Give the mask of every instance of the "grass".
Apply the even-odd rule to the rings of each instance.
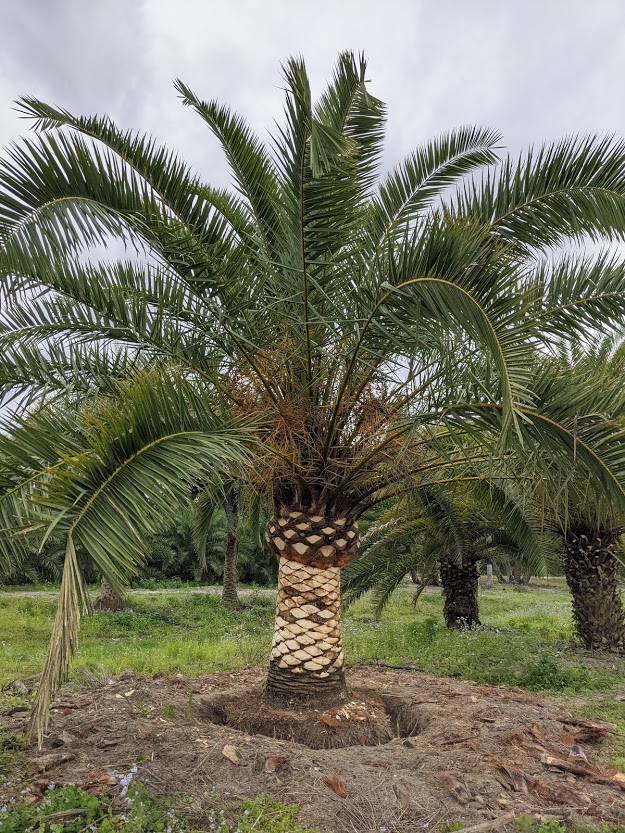
[[[83,620],[80,646],[74,661],[72,676],[79,679],[86,676],[107,677],[130,668],[140,674],[165,673],[201,674],[213,670],[230,670],[263,662],[270,638],[274,602],[269,598],[251,596],[242,613],[225,609],[214,596],[176,593],[169,595],[147,596],[130,594],[129,601],[133,612],[97,613]],[[0,646],[0,684],[13,679],[37,674],[42,667],[56,606],[52,599],[33,597],[23,598],[6,594],[0,597],[0,616],[2,623]]]
[[[542,588],[519,592],[506,587],[481,594],[481,616],[491,629],[466,632],[447,631],[443,626],[441,594],[423,594],[415,611],[412,606],[410,591],[403,590],[394,595],[380,622],[372,619],[370,605],[365,599],[346,612],[344,630],[345,649],[349,664],[413,665],[431,673],[464,678],[483,683],[517,685],[532,689],[570,693],[614,690],[623,668],[620,661],[607,657],[592,658],[575,648],[569,598],[563,590]],[[269,651],[273,618],[273,599],[265,594],[248,597],[242,612],[225,609],[214,596],[178,592],[156,596],[129,594],[132,612],[98,613],[83,620],[80,645],[71,672],[75,679],[112,677],[127,669],[146,675],[160,672],[192,675],[264,664]],[[1,594],[0,683],[37,674],[42,665],[55,610],[53,599],[21,596]]]
[[[132,772],[127,775],[119,798],[123,812],[113,813],[108,796],[93,795],[75,786],[51,786],[41,800],[31,803],[23,798],[0,808],[0,829],[4,833],[125,833],[193,833],[197,829],[181,811],[155,799],[141,782],[132,782]],[[229,819],[221,809],[212,809],[205,813],[203,830],[209,829],[216,833],[316,833],[311,829],[305,829],[296,822],[300,807],[294,804],[285,804],[274,800],[269,796],[260,795],[256,799],[244,801],[237,812]],[[22,792],[28,797],[29,790]]]
[[[569,597],[560,581],[521,592],[502,586],[480,595],[481,618],[489,628],[465,633],[445,630],[440,593],[423,594],[415,611],[409,588],[395,594],[379,622],[372,618],[370,603],[365,598],[346,612],[343,628],[347,662],[409,666],[444,676],[454,676],[489,684],[504,684],[557,693],[566,709],[579,716],[601,716],[617,724],[619,734],[612,749],[612,762],[625,772],[625,702],[616,699],[622,684],[623,661],[608,655],[591,656],[575,646]],[[193,675],[265,664],[270,647],[274,610],[273,598],[266,593],[245,597],[245,610],[235,611],[222,607],[217,596],[179,591],[159,594],[128,594],[131,611],[114,614],[98,613],[83,620],[80,646],[71,670],[74,684],[116,675],[127,669],[146,675],[158,673]],[[45,597],[23,597],[7,592],[0,594],[0,684],[37,675],[42,666],[55,611],[55,600]],[[260,797],[242,808],[240,817],[228,820],[216,809],[215,829],[229,833],[234,830],[274,833],[302,831],[296,820],[297,806],[272,804],[270,798]],[[0,737],[0,777],[7,777],[19,751],[15,737],[6,734]],[[136,821],[136,833],[143,833],[166,813],[146,800],[146,806],[153,815]],[[102,816],[96,829],[105,833],[117,831],[116,822]],[[556,833],[549,828],[532,825],[532,833]],[[625,833],[625,828],[604,826],[605,833]],[[11,693],[11,704],[31,698]],[[36,817],[37,805],[19,811]],[[164,712],[165,721],[174,716]],[[58,801],[73,799],[69,794]]]

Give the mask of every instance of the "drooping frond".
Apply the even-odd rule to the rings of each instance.
[[[119,384],[116,395],[83,406],[78,412],[44,409],[19,421],[10,435],[0,437],[0,475],[13,487],[0,493],[0,511],[18,513],[2,531],[1,539],[8,550],[28,532],[46,537],[53,531],[64,534],[68,540],[62,595],[46,669],[40,683],[36,715],[44,715],[76,643],[78,623],[83,604],[78,605],[79,569],[75,562],[75,545],[80,544],[106,580],[120,590],[145,556],[146,532],[155,532],[175,504],[188,495],[193,482],[217,476],[234,475],[245,459],[246,431],[225,425],[215,412],[210,389],[189,381],[171,369],[165,373],[155,370]],[[44,724],[36,725],[41,737]]]

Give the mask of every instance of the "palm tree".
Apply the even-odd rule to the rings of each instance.
[[[622,561],[618,540],[624,525],[608,518],[589,517],[588,510],[571,513],[564,535],[563,567],[567,582],[573,601],[573,617],[577,633],[585,648],[625,652],[625,614],[619,590],[619,576],[622,572]]]
[[[616,504],[574,464],[566,469],[551,460],[554,471],[539,486],[539,496],[547,522],[559,533],[563,569],[572,598],[574,622],[579,640],[589,649],[607,649],[621,652],[625,650],[625,615],[618,587],[618,578],[622,571],[619,538],[625,530],[625,515],[622,505]],[[625,413],[625,392],[622,381],[625,368],[625,348],[612,337],[599,342],[544,363],[541,375],[533,386],[544,405],[558,411],[558,418],[579,430],[584,423],[599,423],[617,419],[623,424]]]
[[[368,545],[359,557],[352,562],[345,572],[344,590],[350,603],[368,591],[373,591],[376,615],[380,615],[391,595],[399,586],[408,572],[415,570],[423,577],[415,600],[427,584],[431,575],[439,572],[444,598],[443,616],[448,629],[472,628],[480,625],[478,598],[479,561],[501,554],[514,554],[537,570],[541,570],[551,545],[548,538],[543,535],[538,518],[509,484],[505,486],[489,483],[486,472],[483,480],[460,487],[432,487],[415,492],[392,506],[370,528],[367,534]]]
[[[528,585],[531,579],[534,574],[532,568],[526,565],[519,559],[506,553],[503,557],[497,558],[495,562],[489,565],[490,569],[490,579],[492,587],[493,569],[499,581],[503,584],[508,583],[519,587]]]
[[[126,601],[124,595],[120,592],[103,577],[101,580],[99,593],[93,605],[96,610],[111,612],[119,612],[125,610],[126,606]]]
[[[586,234],[597,240],[620,239],[625,232],[625,143],[611,138],[573,138],[498,162],[498,132],[465,126],[429,141],[379,180],[386,107],[367,90],[365,59],[341,55],[331,82],[315,105],[302,59],[285,63],[285,118],[268,147],[228,107],[200,99],[180,81],[175,88],[222,144],[234,178],[234,191],[213,189],[153,139],[117,128],[108,117],[80,118],[29,97],[19,104],[40,135],[10,147],[0,167],[0,266],[6,298],[0,345],[28,373],[27,351],[80,365],[90,349],[176,363],[190,380],[213,388],[222,414],[241,414],[253,422],[257,439],[246,476],[274,507],[266,541],[280,562],[276,623],[266,691],[269,699],[341,699],[345,692],[340,620],[340,574],[359,546],[358,519],[367,508],[414,488],[472,475],[471,465],[515,444],[573,444],[572,431],[540,416],[527,385],[529,356],[555,333],[576,337],[598,321],[607,326],[624,316],[625,269],[616,259],[561,256],[562,247]],[[590,432],[576,446],[596,477],[613,486],[612,474],[590,450]],[[95,259],[93,247],[109,247],[113,239],[127,243],[131,256],[115,263]],[[596,429],[609,445],[609,426]],[[474,377],[487,380],[477,392]]]
[[[203,484],[195,503],[193,536],[195,549],[200,556],[200,571],[206,566],[205,558],[211,522],[215,511],[218,507],[222,507],[226,520],[226,531],[223,564],[222,603],[228,607],[236,607],[238,603],[237,580],[237,565],[239,550],[239,537],[238,532],[241,495],[241,484],[232,481],[225,483]]]

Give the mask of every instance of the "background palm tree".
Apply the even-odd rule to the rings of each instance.
[[[101,580],[99,593],[93,604],[95,610],[114,612],[120,612],[126,608],[126,601],[124,595],[117,590],[104,578]]]
[[[345,571],[344,588],[348,602],[352,602],[368,591],[372,591],[376,615],[380,615],[384,606],[409,572],[415,571],[422,576],[415,601],[434,574],[439,574],[445,600],[443,610],[446,626],[451,629],[471,628],[480,625],[478,595],[479,561],[502,554],[512,554],[537,571],[543,571],[550,547],[549,538],[544,534],[538,517],[512,489],[489,483],[485,474],[484,480],[458,487],[434,487],[416,492],[390,507],[369,529],[366,538],[367,546]]]
[[[340,572],[359,547],[358,519],[367,508],[401,493],[454,479],[480,477],[474,466],[508,447],[576,446],[578,456],[605,488],[618,488],[613,469],[602,464],[617,429],[602,424],[578,434],[539,413],[528,385],[532,354],[555,334],[576,338],[599,320],[605,326],[624,317],[625,270],[617,260],[560,255],[559,249],[586,234],[597,240],[620,239],[625,232],[625,145],[616,139],[573,138],[497,162],[499,135],[491,129],[459,128],[426,143],[379,181],[385,122],[385,106],[366,89],[366,61],[345,53],[338,61],[333,80],[315,105],[302,59],[285,64],[285,114],[269,147],[239,117],[215,101],[202,101],[180,81],[175,84],[184,104],[194,109],[225,148],[236,190],[212,189],[156,141],[118,128],[107,118],[82,118],[28,97],[19,106],[41,135],[10,148],[0,168],[0,265],[6,297],[0,346],[27,373],[37,349],[65,368],[68,356],[88,372],[93,350],[120,353],[129,364],[136,360],[173,362],[189,386],[209,387],[219,399],[218,414],[252,419],[258,439],[246,477],[274,508],[266,539],[280,563],[276,624],[267,684],[269,698],[341,698],[345,691],[340,623]],[[132,258],[102,263],[89,256],[95,246],[110,246],[113,237],[129,245]]]
[[[618,587],[622,558],[618,539],[625,528],[623,507],[612,500],[574,464],[564,467],[559,460],[550,460],[552,471],[538,484],[538,496],[547,522],[559,535],[563,570],[572,596],[574,621],[578,637],[588,649],[600,648],[621,651],[625,650],[625,615]],[[544,362],[539,376],[533,385],[544,406],[557,411],[559,420],[566,421],[579,431],[586,422],[599,424],[616,420],[625,425],[625,391],[622,380],[625,367],[625,350],[618,340],[608,338],[596,344],[564,354],[561,358]]]
[[[194,545],[200,556],[200,571],[205,567],[210,526],[216,509],[221,508],[224,514],[226,525],[223,560],[222,603],[229,607],[236,607],[238,603],[237,582],[237,565],[239,553],[239,518],[242,495],[241,484],[233,481],[225,483],[204,484],[195,502],[193,533]]]

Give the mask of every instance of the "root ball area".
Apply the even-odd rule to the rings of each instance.
[[[324,709],[305,706],[276,707],[264,702],[262,688],[245,691],[221,692],[202,700],[198,707],[199,717],[212,723],[256,735],[297,742],[312,749],[335,749],[353,746],[376,746],[388,743],[395,738],[413,736],[420,733],[424,718],[410,697],[380,694],[373,689],[353,689],[344,703]]]
[[[419,673],[360,667],[347,670],[348,699],[334,706],[271,708],[262,704],[267,671],[258,669],[214,673],[194,678],[160,674],[149,680],[129,672],[79,693],[67,691],[53,704],[49,731],[42,753],[34,746],[26,748],[15,765],[37,798],[46,793],[48,783],[75,784],[88,791],[108,793],[112,802],[119,799],[119,775],[136,765],[138,777],[154,794],[175,802],[185,795],[184,812],[197,830],[210,830],[210,811],[215,805],[233,813],[244,799],[264,795],[300,806],[299,824],[327,833],[378,831],[385,826],[389,833],[424,833],[451,819],[469,826],[487,823],[501,831],[514,815],[555,816],[561,823],[580,816],[596,825],[601,820],[621,823],[625,816],[625,776],[609,764],[615,727],[589,715],[580,697],[559,699],[511,688],[483,685]],[[28,732],[28,712],[1,714],[0,723],[13,733]],[[5,785],[0,783],[0,805],[10,799]],[[26,772],[41,772],[45,763],[45,774],[34,779]],[[604,695],[613,704],[613,690]]]

